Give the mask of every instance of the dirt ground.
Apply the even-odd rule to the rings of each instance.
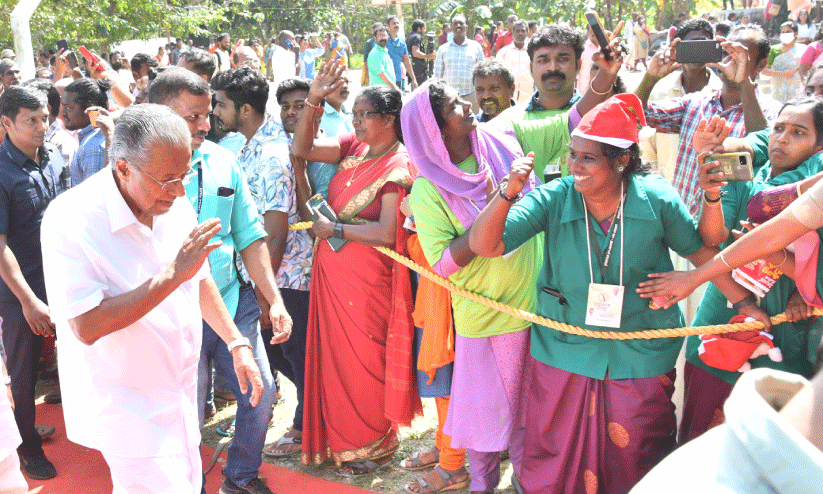
[[[371,474],[355,478],[345,478],[337,475],[335,466],[329,462],[320,466],[308,466],[301,463],[298,453],[285,459],[276,459],[263,456],[264,461],[292,470],[302,472],[327,480],[351,485],[366,490],[379,493],[403,493],[405,484],[416,478],[427,474],[428,470],[409,472],[399,468],[398,464],[403,458],[410,457],[415,451],[425,451],[433,445],[437,423],[436,410],[433,399],[423,399],[424,415],[413,422],[412,427],[400,429],[401,445],[390,465]],[[291,425],[296,403],[295,386],[281,375],[281,391],[285,400],[274,408],[274,422],[267,435],[266,446],[274,444],[278,439]],[[236,406],[217,399],[217,413],[213,418],[209,419],[203,432],[203,442],[213,448],[218,449],[222,441],[227,448],[229,439],[216,433],[218,426],[230,424],[236,412]],[[57,389],[58,382],[55,376],[50,374],[41,374],[37,389],[37,403],[42,402],[43,397]],[[511,463],[507,460],[501,464],[501,480],[498,492],[505,494],[510,494],[515,492],[509,480],[512,473]],[[458,494],[468,494],[468,489],[448,491]],[[213,468],[222,468],[218,462]]]

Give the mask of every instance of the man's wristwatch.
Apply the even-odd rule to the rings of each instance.
[[[738,311],[742,308],[757,302],[755,295],[750,293],[744,298],[737,302],[732,305],[732,309]]]
[[[241,346],[246,346],[251,348],[251,344],[249,339],[245,337],[239,337],[228,344],[227,348],[230,354],[235,348]]]

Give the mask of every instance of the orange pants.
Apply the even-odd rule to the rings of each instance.
[[[438,427],[436,433],[436,441],[435,445],[440,452],[439,466],[448,471],[455,471],[464,468],[466,449],[456,449],[451,447],[451,437],[445,434],[443,430],[447,415],[450,399],[448,396],[435,398],[438,415]]]

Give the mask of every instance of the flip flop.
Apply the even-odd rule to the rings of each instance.
[[[218,434],[224,437],[234,437],[236,423],[236,419],[234,419],[229,426],[225,428],[222,426],[218,426],[216,430],[217,434]]]
[[[297,450],[281,452],[276,450],[283,445],[302,445],[302,437],[287,437],[283,434],[274,445],[264,449],[264,455],[277,458],[278,457],[287,457],[300,453],[303,448],[297,448]]]
[[[437,473],[445,483],[444,487],[438,490],[422,477],[415,479],[421,491],[415,491],[410,488],[410,483],[404,487],[405,491],[412,494],[429,494],[453,490],[462,489],[469,486],[470,480],[467,471],[463,468],[454,473],[450,473],[446,471],[438,465],[432,470]],[[458,481],[456,477],[466,474],[466,478]]]

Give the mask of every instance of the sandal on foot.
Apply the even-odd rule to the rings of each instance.
[[[236,419],[232,420],[231,424],[227,426],[218,426],[216,430],[217,434],[226,437],[234,437],[235,433]]]
[[[288,437],[284,434],[274,445],[264,449],[264,454],[273,457],[287,457],[302,452],[302,436],[298,437]],[[287,446],[287,451],[278,451],[282,446]],[[292,445],[296,445],[298,448],[291,448]]]
[[[467,487],[471,481],[467,471],[463,468],[455,472],[448,472],[438,465],[436,465],[431,473],[425,477],[420,477],[415,480],[420,490],[416,491],[411,488],[411,483],[405,485],[405,491],[412,494],[428,494],[460,489]],[[425,478],[434,478],[435,474],[440,477],[444,485],[439,490]],[[461,481],[457,477],[465,476]]]
[[[439,450],[433,448],[424,452],[415,452],[412,457],[401,460],[399,467],[405,470],[414,471],[425,469],[438,464],[439,460]]]
[[[381,468],[389,465],[392,456],[390,455],[384,459],[370,460],[359,462],[345,462],[341,468],[337,470],[337,474],[343,477],[348,477],[348,478],[366,475],[372,473]],[[352,471],[343,470],[348,468]],[[382,461],[382,464],[377,462]]]

